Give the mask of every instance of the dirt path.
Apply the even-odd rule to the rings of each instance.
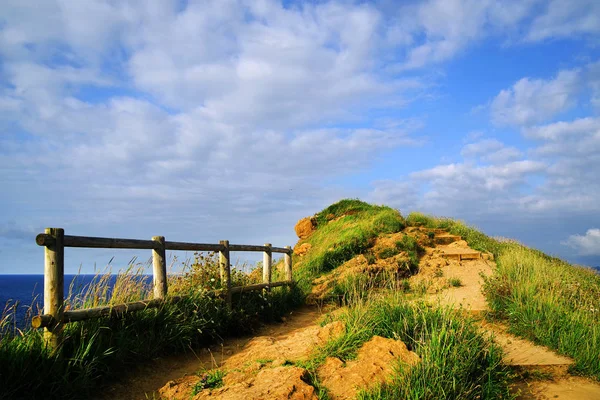
[[[193,353],[160,358],[131,372],[130,376],[107,389],[97,400],[111,400],[115,399],[134,400],[152,398],[154,393],[171,381],[188,376],[197,377],[196,373],[199,371],[219,368],[231,358],[241,352],[255,336],[254,335],[240,338],[229,338],[220,345],[216,345],[209,348],[200,349]],[[265,325],[255,335],[267,335],[271,337],[284,337],[292,332],[315,324],[322,317],[322,311],[316,307],[304,307],[290,313],[283,323]]]
[[[305,307],[290,314],[284,323],[264,326],[255,336],[228,340],[221,345],[192,354],[161,359],[132,373],[130,378],[115,386],[98,399],[140,399],[155,398],[183,400],[213,398],[248,400],[255,399],[317,399],[317,393],[306,370],[300,366],[313,349],[345,330],[339,321],[321,327],[318,323],[324,314],[315,307]],[[431,290],[425,297],[433,303],[464,308],[477,317],[489,309],[482,291],[482,275],[492,275],[496,263],[489,257],[473,250],[458,237],[438,232],[437,247],[429,248],[421,260],[419,274],[411,278],[411,287],[425,281]],[[505,355],[504,362],[522,373],[525,378],[514,384],[513,391],[522,400],[561,399],[600,399],[600,384],[589,379],[570,376],[567,371],[573,361],[554,352],[508,333],[505,325],[487,322],[481,317],[479,323],[484,333],[491,336],[503,348]],[[375,337],[360,350],[358,359],[345,365],[337,358],[328,358],[318,373],[333,399],[352,399],[355,395],[357,381],[366,386],[389,375],[388,369],[392,359],[403,357],[410,362],[419,362],[418,357],[394,340]],[[197,373],[217,368],[228,372],[223,378],[224,387],[199,391],[193,389],[208,379],[207,375]],[[454,287],[447,287],[450,280],[461,283]]]
[[[526,400],[558,399],[581,400],[600,399],[600,384],[588,378],[571,376],[567,370],[574,362],[571,358],[559,355],[547,348],[510,334],[506,325],[487,322],[482,319],[480,325],[485,334],[491,336],[504,350],[504,362],[531,377],[513,385],[513,392],[518,395],[517,399]],[[482,291],[483,280],[482,274],[488,276],[494,272],[495,262],[487,255],[475,256],[476,252],[469,248],[467,244],[459,238],[441,234],[444,238],[443,243],[427,253],[422,262],[427,263],[426,267],[433,265],[440,269],[445,279],[453,278],[460,280],[461,286],[448,288],[427,296],[430,302],[464,308],[477,317],[489,309]]]

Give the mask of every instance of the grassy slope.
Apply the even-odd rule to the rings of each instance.
[[[302,242],[308,243],[312,246],[310,251],[302,258],[295,257],[294,263],[295,277],[305,292],[310,291],[311,282],[318,276],[335,268],[368,249],[376,237],[381,234],[398,232],[405,228],[404,219],[399,212],[391,208],[383,206],[373,206],[358,200],[343,200],[328,207],[316,215],[317,229],[311,236]]]
[[[357,303],[347,309],[339,318],[346,323],[346,331],[344,335],[330,342],[320,350],[317,360],[330,356],[338,357],[343,360],[352,359],[361,345],[375,335],[401,340],[421,357],[422,361],[411,369],[400,363],[396,367],[396,372],[390,382],[359,393],[358,399],[410,399],[473,398],[493,399],[510,398],[507,387],[508,371],[501,363],[502,353],[495,344],[481,335],[471,319],[459,311],[446,308],[432,307],[424,303],[407,301],[406,297],[400,294],[393,294],[380,299]]]
[[[345,360],[353,358],[359,347],[375,335],[401,339],[425,361],[417,367],[405,370],[400,364],[390,384],[380,386],[360,394],[358,398],[371,399],[391,399],[404,398],[427,399],[450,398],[487,398],[492,399],[510,397],[507,390],[507,370],[500,364],[501,352],[492,342],[479,334],[472,321],[462,313],[448,309],[432,308],[421,303],[409,302],[400,290],[377,301],[369,296],[370,286],[362,282],[364,277],[357,276],[352,283],[346,285],[347,310],[339,317],[346,323],[345,335],[328,343],[317,351],[310,360],[301,365],[311,371],[313,384],[319,389],[321,398],[327,398],[326,390],[320,385],[316,371],[329,355]],[[357,200],[344,200],[329,207],[316,215],[317,229],[305,242],[313,246],[304,257],[295,259],[295,273],[305,291],[309,290],[313,279],[337,267],[357,255],[369,251],[373,241],[378,235],[399,232],[409,223],[414,224],[419,222],[410,219],[406,220],[395,210],[381,206],[373,206]],[[416,243],[402,244],[406,251],[417,253]],[[396,285],[379,282],[384,288]]]
[[[600,380],[600,276],[589,269],[574,266],[556,258],[548,256],[537,250],[525,247],[515,242],[500,241],[490,238],[478,231],[459,222],[427,216],[415,212],[407,217],[408,224],[421,224],[432,228],[437,227],[447,228],[451,232],[462,236],[472,248],[493,253],[496,257],[497,267],[495,276],[487,280],[484,289],[492,311],[499,317],[507,321],[513,333],[549,347],[565,355],[573,357],[576,363],[574,371]]]

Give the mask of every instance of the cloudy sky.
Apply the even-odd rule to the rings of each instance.
[[[170,240],[212,242],[228,238],[232,243],[294,245],[294,222],[342,198],[353,197],[398,208],[404,213],[414,210],[462,219],[491,235],[511,237],[574,262],[600,266],[600,3],[596,0],[522,0],[352,1],[202,0],[198,1],[2,0],[0,20],[0,273],[42,273],[44,252],[34,244],[34,235],[48,226],[63,227],[67,234],[135,238],[163,235]],[[130,253],[67,249],[67,273],[106,264],[114,254],[117,266],[127,264]]]

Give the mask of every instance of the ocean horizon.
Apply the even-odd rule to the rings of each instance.
[[[3,317],[8,308],[16,305],[15,325],[20,328],[24,327],[29,311],[36,315],[42,312],[43,306],[44,274],[0,274],[0,305]],[[64,281],[64,295],[66,298],[71,287],[74,295],[78,295],[88,287],[90,283],[105,275],[93,274],[65,274]],[[116,280],[117,274],[111,274],[109,281],[111,289]],[[143,275],[150,283],[153,275]]]
[[[16,309],[15,322],[17,327],[23,327],[26,321],[27,313],[32,311],[34,315],[40,314],[43,307],[43,298],[44,274],[0,274],[0,305],[3,316],[7,308],[16,304]],[[101,275],[95,274],[65,274],[64,295],[66,298],[71,287],[75,295],[80,293],[91,283]],[[111,274],[109,283],[112,288],[116,280],[117,274]],[[600,275],[600,266],[588,267]],[[152,275],[143,275],[150,283],[152,279]]]

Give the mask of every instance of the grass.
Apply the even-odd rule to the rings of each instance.
[[[397,210],[384,206],[376,206],[357,200],[343,200],[328,207],[316,215],[317,229],[305,242],[311,244],[311,251],[301,258],[295,256],[294,263],[295,277],[305,292],[310,292],[311,282],[317,277],[336,268],[356,255],[367,252],[375,238],[380,234],[400,232],[405,226],[404,219]]]
[[[346,329],[343,335],[328,342],[316,352],[304,366],[314,373],[327,357],[337,357],[344,361],[355,359],[359,347],[375,335],[401,340],[423,360],[412,368],[399,363],[390,382],[359,393],[358,399],[429,399],[452,398],[510,398],[507,387],[509,374],[507,369],[501,364],[501,351],[495,344],[481,335],[471,319],[458,310],[432,307],[423,303],[407,301],[404,296],[396,294],[376,300],[356,301],[338,317],[345,323]]]
[[[497,259],[497,274],[485,282],[485,293],[491,308],[497,317],[508,320],[512,332],[538,343],[552,348],[565,355],[571,356],[576,361],[573,371],[600,379],[600,276],[589,269],[575,267],[555,258],[517,244],[509,244]]]
[[[223,379],[225,375],[224,371],[217,369],[213,369],[215,370],[208,371],[200,375],[200,379],[194,386],[192,390],[192,395],[194,396],[201,392],[202,390],[207,389],[211,389],[218,388],[223,386]]]
[[[64,334],[64,342],[60,352],[53,353],[45,348],[41,331],[29,329],[25,331],[15,330],[11,312],[4,315],[0,322],[0,399],[23,398],[88,398],[92,392],[142,361],[152,359],[164,354],[182,352],[220,340],[225,336],[252,332],[262,321],[275,320],[288,310],[302,303],[304,298],[298,288],[274,288],[271,293],[251,292],[233,296],[233,308],[228,309],[221,298],[211,294],[210,289],[219,287],[221,283],[211,277],[218,277],[218,265],[214,256],[199,257],[188,266],[185,274],[171,277],[169,294],[186,296],[177,303],[166,302],[162,307],[125,315],[123,319],[105,318],[66,324]],[[66,302],[71,307],[87,307],[142,299],[148,296],[141,269],[133,268],[126,274],[118,276],[114,288],[110,289],[109,275],[101,275],[77,296],[73,291]],[[244,284],[247,277],[240,273],[233,273],[234,285]]]
[[[448,278],[448,283],[450,287],[459,287],[463,286],[463,285],[462,281],[458,278]]]

